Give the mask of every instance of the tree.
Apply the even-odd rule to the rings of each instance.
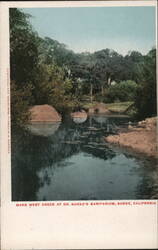
[[[39,78],[38,84],[34,90],[35,91],[34,96],[36,96],[36,104],[49,104],[53,106],[61,113],[62,113],[67,110],[65,109],[70,109],[73,101],[74,101],[74,98],[72,94],[72,82],[71,78],[68,77],[67,69],[64,67],[59,67],[58,65],[54,64],[49,64],[51,65],[46,64],[42,64],[40,65],[39,66],[39,71],[38,80]]]
[[[30,98],[32,98],[32,86],[30,85],[24,86],[23,88],[19,89],[13,80],[11,83],[11,123],[12,127],[17,126],[23,127],[28,121],[30,117],[30,115],[28,111],[29,103]]]
[[[100,86],[102,96],[103,94],[104,96],[104,90],[112,84],[110,83],[114,80],[117,81],[124,80],[121,78],[121,74],[123,71],[123,57],[113,50],[107,49],[99,51],[98,51],[94,53],[95,68],[97,79],[98,86]]]
[[[156,115],[157,104],[156,97],[156,49],[152,49],[144,58],[144,62],[140,65],[139,72],[139,83],[135,98],[135,105],[137,112],[138,119],[139,118],[143,118],[150,117],[154,115]]]
[[[38,49],[37,42],[38,44],[37,34],[33,32],[30,24],[29,23],[28,19],[30,16],[15,8],[11,8],[10,11],[10,58],[11,76],[11,80],[16,81],[14,82],[18,85],[24,85],[28,83],[34,83],[35,76],[37,68],[38,62]]]
[[[139,67],[142,63],[144,61],[144,57],[140,52],[136,51],[129,51],[129,53],[124,57],[123,66],[123,76],[124,80],[132,80],[138,82],[138,71]]]
[[[109,102],[122,101],[120,102],[129,101],[134,101],[134,99],[137,89],[137,83],[133,82],[135,81],[127,80],[129,81],[123,81],[114,85],[109,87],[106,94],[106,101]]]
[[[30,105],[34,102],[32,94],[33,89],[36,76],[36,71],[38,60],[38,52],[36,40],[36,34],[33,32],[28,20],[29,16],[18,9],[12,7],[10,10],[10,64],[11,86],[11,115],[12,125],[17,125],[21,126],[29,119],[29,114],[28,110]]]

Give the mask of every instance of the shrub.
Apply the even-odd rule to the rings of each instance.
[[[152,49],[147,55],[145,58],[144,63],[141,65],[139,77],[139,86],[136,92],[135,99],[135,107],[137,111],[137,118],[142,119],[156,115],[157,111],[156,86],[156,50]]]
[[[136,93],[137,87],[137,83],[133,81],[129,80],[125,81],[123,81],[116,84],[112,86],[111,86],[107,89],[107,93],[106,93],[104,101],[107,102],[115,102],[133,101]]]
[[[29,110],[30,103],[28,102],[31,100],[32,96],[32,85],[28,84],[28,85],[24,87],[19,89],[13,80],[11,83],[11,125],[14,126],[18,126],[22,127],[27,123],[28,123],[30,115],[28,110]]]

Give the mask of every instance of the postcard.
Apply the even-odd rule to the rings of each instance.
[[[16,249],[119,249],[156,249],[158,240],[157,235],[158,166],[157,161],[157,82],[156,78],[157,70],[156,66],[157,44],[157,4],[155,0],[149,1],[58,1],[8,2],[2,1],[0,7],[0,18],[1,36],[0,40],[1,68],[1,190],[1,246],[3,250]]]

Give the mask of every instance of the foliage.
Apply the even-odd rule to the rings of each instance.
[[[157,102],[156,97],[156,51],[157,50],[153,49],[145,56],[145,59],[139,71],[139,81],[140,83],[138,88],[137,89],[135,97],[135,105],[137,112],[137,117],[141,119],[155,115],[156,115],[156,106]]]
[[[68,68],[65,66],[60,66],[62,54],[66,49],[64,45],[60,45],[60,43],[51,39],[46,38],[46,39],[39,38],[37,34],[33,30],[28,20],[29,16],[18,9],[14,8],[10,10],[10,58],[12,89],[11,93],[12,107],[12,122],[21,125],[28,119],[27,111],[32,104],[50,104],[57,108],[61,112],[67,108],[70,108],[75,98],[73,97],[71,92],[72,88],[72,81],[68,75]],[[29,88],[29,96],[27,91]]]
[[[120,55],[115,51],[106,48],[92,53],[75,53],[67,48],[66,45],[48,37],[42,38],[35,32],[29,22],[30,16],[15,8],[10,8],[10,55],[11,81],[12,119],[13,123],[17,123],[21,124],[27,120],[28,116],[27,111],[31,105],[49,104],[54,106],[60,113],[64,114],[82,106],[85,98],[92,102],[96,101],[113,102],[135,101],[135,109],[144,117],[156,113],[156,82],[155,49],[151,50],[145,57],[139,51],[131,51],[125,56]],[[118,82],[113,86],[112,82]]]
[[[119,83],[116,83],[116,84],[109,87],[105,96],[107,102],[118,102],[118,101],[122,102],[129,101],[133,101],[136,93],[137,88],[137,84],[133,81],[129,80],[127,81],[123,81]]]
[[[138,82],[137,79],[138,81],[138,76],[139,72],[138,72],[140,64],[144,61],[144,57],[140,52],[136,51],[129,51],[129,53],[124,57],[123,64],[122,79],[124,80],[128,80],[128,79]]]
[[[25,86],[22,88],[18,89],[18,88],[13,80],[11,83],[11,122],[12,126],[24,126],[28,121],[30,117],[30,115],[28,111],[29,100],[30,100],[32,93],[32,86],[30,85]]]
[[[72,81],[67,75],[66,69],[63,67],[59,67],[58,65],[54,64],[49,65],[45,64],[41,64],[39,67],[39,71],[38,80],[39,78],[38,84],[34,90],[35,90],[35,94],[33,95],[37,95],[35,99],[37,104],[49,104],[53,106],[62,114],[64,109],[65,110],[71,106],[71,102],[74,98],[72,95]]]
[[[24,85],[28,83],[33,83],[35,78],[36,71],[38,63],[38,41],[36,33],[33,32],[31,27],[28,21],[28,15],[25,14],[19,10],[15,8],[11,8],[10,11],[10,54],[11,76],[11,80],[15,81],[17,85]]]
[[[32,94],[33,86],[36,73],[36,70],[38,55],[36,40],[36,36],[33,32],[30,25],[28,19],[30,17],[19,10],[15,8],[11,8],[10,11],[10,63],[11,73],[10,71],[11,79],[11,116],[12,126],[16,125],[21,126],[28,120],[29,116],[28,110],[30,105],[34,102]]]

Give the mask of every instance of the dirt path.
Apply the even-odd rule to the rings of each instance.
[[[118,144],[118,145],[130,148],[135,151],[137,152],[144,153],[149,156],[156,157],[158,157],[157,146],[157,142],[156,123],[156,118],[149,118],[144,121],[141,122],[140,121],[136,127],[129,125],[128,131],[123,133],[120,132],[118,135],[110,136],[106,137],[105,140],[110,143]]]

